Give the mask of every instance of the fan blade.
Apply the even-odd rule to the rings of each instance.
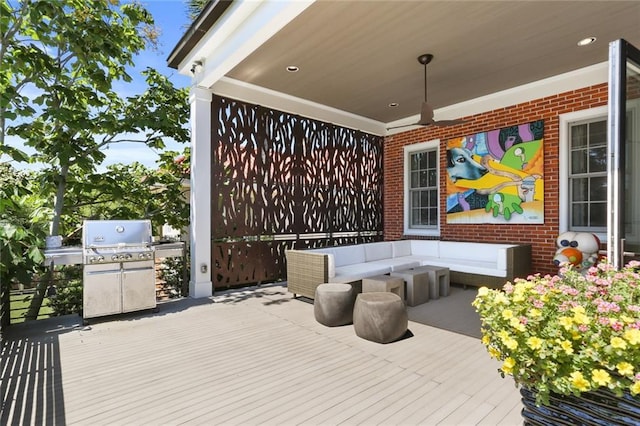
[[[433,121],[432,125],[433,124],[436,126],[442,127],[449,126],[453,126],[466,123],[466,121],[462,120],[439,120],[437,121]]]
[[[463,120],[441,120],[435,121],[433,118],[434,114],[433,109],[426,101],[422,103],[420,119],[417,123],[398,126],[387,128],[389,130],[406,127],[415,126],[426,126],[433,125],[441,127],[452,126],[467,123]]]
[[[421,125],[417,123],[413,123],[415,124],[409,124],[397,126],[389,127],[385,130],[391,130],[400,128],[416,126]]]

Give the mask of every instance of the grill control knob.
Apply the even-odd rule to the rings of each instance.
[[[138,256],[139,259],[143,259],[145,258],[145,254],[143,253],[139,253]]]
[[[132,258],[132,254],[128,253],[123,257],[127,260],[131,259]]]
[[[104,256],[100,255],[99,257],[98,255],[97,261],[99,262],[103,262],[104,260]]]
[[[118,260],[118,256],[116,255],[112,255],[111,259],[114,261]]]

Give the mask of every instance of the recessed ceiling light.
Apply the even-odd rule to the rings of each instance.
[[[299,71],[299,67],[292,65],[288,66],[287,65],[286,70],[289,72],[294,73]]]
[[[580,46],[580,47],[589,45],[593,43],[597,40],[596,37],[591,36],[583,39],[578,42],[577,45]]]
[[[392,102],[387,106],[394,108],[399,106],[400,105],[396,102]]]

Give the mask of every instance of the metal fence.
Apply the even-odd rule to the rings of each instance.
[[[28,285],[16,284],[6,290],[6,303],[3,303],[3,309],[6,314],[6,326],[30,320],[43,319],[55,316],[70,314],[82,314],[82,301],[83,296],[82,277],[83,265],[65,265],[51,268],[43,266],[33,277],[33,279]],[[187,269],[188,262],[181,258],[169,258],[156,261],[156,294],[157,300],[161,300],[185,296],[188,288],[187,281],[188,273]]]
[[[212,150],[212,256],[214,288],[222,288],[285,278],[286,270],[284,251],[289,248],[300,248],[352,244],[383,239],[383,138],[362,132],[226,98],[214,96],[212,104],[213,125]]]

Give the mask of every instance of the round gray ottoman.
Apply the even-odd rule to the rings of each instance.
[[[353,315],[353,322],[356,335],[364,339],[380,343],[388,343],[399,339],[406,333],[408,325],[408,317],[404,302],[401,299],[397,294],[388,292],[371,292],[358,294],[355,303]]]
[[[314,308],[314,314],[317,321],[322,324],[330,327],[351,324],[353,320],[353,310],[355,299],[355,292],[350,284],[333,283],[319,284],[315,291]]]

